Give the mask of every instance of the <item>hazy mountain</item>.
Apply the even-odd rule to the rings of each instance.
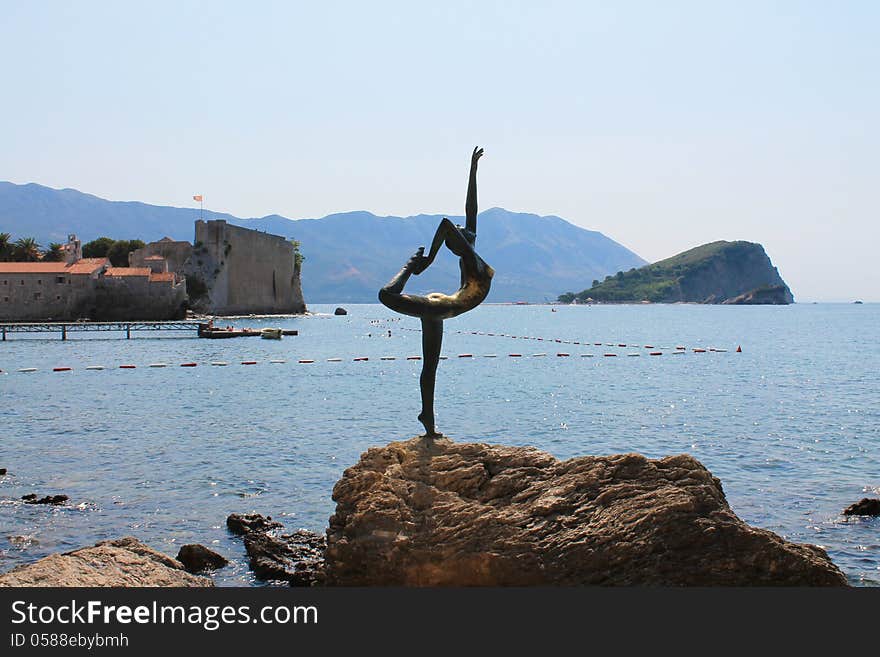
[[[206,211],[205,219],[225,219],[231,223],[299,240],[305,258],[302,281],[306,303],[375,302],[378,289],[399,269],[419,245],[428,247],[442,215],[420,215],[413,217],[379,217],[364,211],[335,214],[319,219],[292,220],[277,215],[248,219]],[[561,290],[580,289],[585,282],[646,264],[643,259],[599,232],[582,229],[558,217],[510,212],[494,207],[479,214],[477,251],[497,271],[488,301],[541,300],[555,299]],[[57,190],[34,184],[18,185],[0,181],[0,232],[10,232],[15,237],[34,236],[44,245],[51,241],[64,241],[68,232],[76,233],[84,242],[103,235],[121,239],[139,238],[149,242],[166,236],[181,240],[193,240],[193,221],[198,218],[198,209],[156,206],[138,202],[109,201],[71,189]],[[459,277],[457,259],[444,250],[430,269],[412,280],[407,289],[415,293],[456,290]],[[450,217],[454,222],[463,223],[463,217]]]

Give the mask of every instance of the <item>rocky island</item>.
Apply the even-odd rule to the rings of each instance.
[[[794,297],[760,244],[744,241],[717,241],[694,248],[667,259],[639,268],[609,276],[603,281],[593,280],[593,286],[578,293],[567,293],[559,296],[559,301],[567,303],[607,302],[612,303],[638,303],[642,302],[665,303],[688,302],[694,303],[740,305],[782,305],[794,303]]]

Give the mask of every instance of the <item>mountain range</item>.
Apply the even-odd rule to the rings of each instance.
[[[395,273],[420,245],[428,247],[442,215],[420,215],[408,217],[379,216],[363,211],[334,214],[318,219],[289,219],[276,214],[258,218],[241,218],[228,214],[205,210],[204,219],[224,219],[230,223],[299,240],[305,260],[301,282],[307,303],[375,302],[378,289]],[[477,253],[496,270],[488,302],[554,300],[563,290],[582,289],[589,281],[646,264],[642,258],[601,233],[580,228],[556,216],[542,216],[493,208],[478,214]],[[32,236],[45,246],[50,242],[65,242],[68,233],[75,233],[84,242],[101,236],[152,241],[166,236],[176,240],[192,240],[199,209],[159,206],[133,201],[111,201],[70,189],[58,190],[32,183],[21,185],[0,181],[0,232],[10,232],[14,238]],[[429,270],[411,280],[407,290],[417,294],[432,291],[453,291],[459,284],[458,260],[444,250]],[[464,223],[464,217],[449,216],[455,223]]]

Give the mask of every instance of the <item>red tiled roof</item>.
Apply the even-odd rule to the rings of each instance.
[[[140,268],[118,267],[111,267],[106,270],[105,275],[114,277],[131,276],[150,276],[151,272],[151,268]]]
[[[109,267],[110,264],[108,258],[84,258],[69,266],[68,271],[72,274],[92,274],[105,265]]]
[[[35,273],[58,274],[92,274],[108,262],[106,258],[88,258],[69,265],[64,262],[0,262],[0,274],[30,274]]]
[[[163,282],[167,281],[174,282],[175,278],[174,272],[162,272],[160,273],[154,273],[150,274],[150,282]]]

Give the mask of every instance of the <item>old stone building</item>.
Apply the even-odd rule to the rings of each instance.
[[[176,273],[181,280],[185,275],[185,264],[192,254],[193,246],[190,242],[172,240],[169,236],[158,241],[149,243],[144,247],[129,253],[129,267],[153,267],[150,263],[155,263],[163,259],[167,264],[164,270]]]
[[[88,316],[93,306],[97,279],[108,262],[105,258],[95,259],[80,259],[74,263],[56,262],[33,262],[29,263],[7,262],[0,263],[0,321],[49,320],[68,320]]]
[[[185,283],[172,272],[164,271],[167,266],[157,264],[163,271],[154,272],[151,268],[114,268],[106,258],[82,258],[78,240],[72,235],[64,249],[68,262],[0,262],[0,321],[68,321],[80,319],[105,320],[158,320],[184,317],[186,305]]]

